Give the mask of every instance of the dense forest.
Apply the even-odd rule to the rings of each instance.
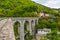
[[[50,14],[56,14],[56,12],[50,8],[44,6],[40,4],[38,4],[34,2],[31,0],[0,0],[0,17],[37,17],[37,15],[33,12],[37,12],[44,11]]]

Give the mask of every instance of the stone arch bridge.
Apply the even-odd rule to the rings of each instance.
[[[30,34],[33,35],[34,33],[34,28],[37,23],[38,23],[38,19],[40,18],[34,17],[24,17],[26,18],[22,17],[6,17],[8,18],[4,17],[6,18],[0,18],[0,40],[15,40],[14,31],[13,30],[13,26],[16,21],[18,21],[20,26],[19,28],[20,30],[19,29],[20,36],[20,40],[24,40],[24,34],[25,36],[24,29],[24,24],[27,20],[29,23],[28,27],[27,25],[27,30],[29,30]],[[32,21],[33,21],[33,22],[32,23]]]

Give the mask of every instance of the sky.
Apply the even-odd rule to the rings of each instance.
[[[60,0],[33,0],[31,1],[35,1],[35,2],[46,6],[52,8],[58,8],[56,9],[60,8]]]

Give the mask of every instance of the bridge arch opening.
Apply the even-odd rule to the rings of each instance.
[[[14,27],[14,32],[15,38],[16,40],[20,40],[20,23],[17,21],[16,21],[13,26],[14,26],[13,29]]]
[[[25,21],[24,26],[24,35],[25,33],[24,38],[26,40],[28,40],[28,36],[29,26],[29,22],[27,21]]]
[[[24,32],[25,34],[28,30],[29,22],[27,21],[25,21],[24,26]]]

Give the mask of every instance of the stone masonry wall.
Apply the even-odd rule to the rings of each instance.
[[[11,19],[6,19],[1,22],[0,20],[1,23],[0,24],[4,22],[5,22],[5,25],[4,23],[2,27],[0,27],[0,40],[15,40],[13,28],[12,21]]]

